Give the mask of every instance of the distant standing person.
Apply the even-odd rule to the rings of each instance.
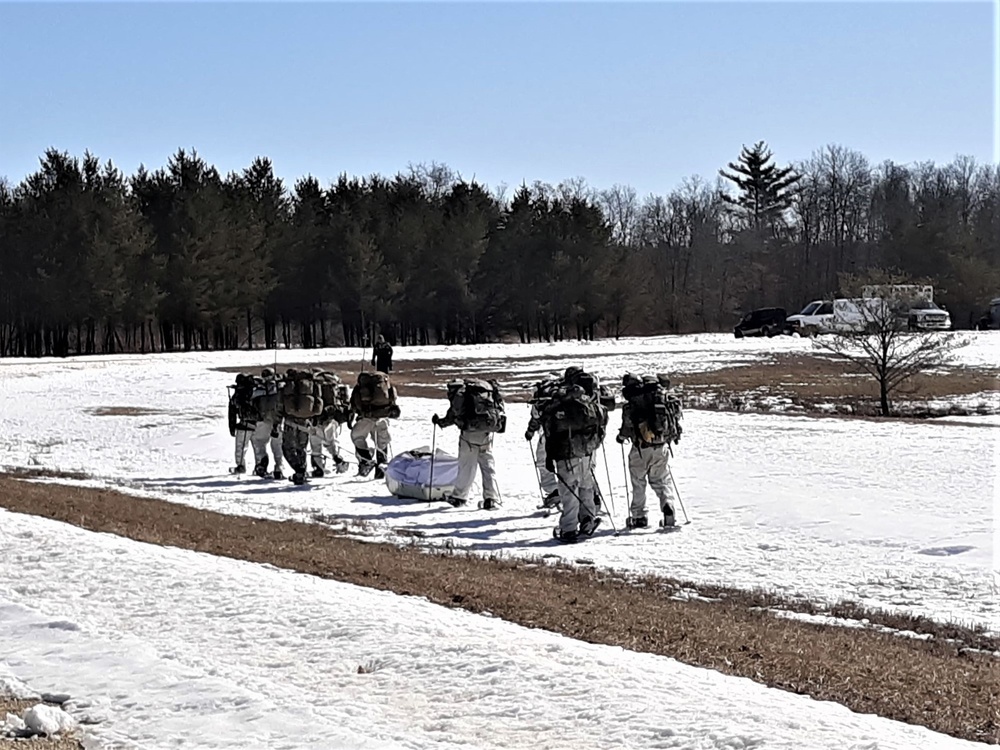
[[[388,374],[392,369],[392,364],[393,348],[380,333],[373,348],[373,354],[371,364],[379,371]]]

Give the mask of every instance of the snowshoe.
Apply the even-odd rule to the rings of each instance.
[[[664,515],[659,524],[661,528],[668,529],[677,528],[676,519],[672,508],[668,507],[663,509]]]
[[[312,470],[311,475],[314,478],[322,478],[325,473],[323,469],[319,467],[317,467]]]
[[[284,477],[283,473],[281,469],[275,469],[272,475],[275,480],[282,480]]]
[[[538,509],[552,509],[560,507],[559,490],[554,490],[547,495],[546,495]]]
[[[240,475],[245,473],[246,469],[244,464],[239,464],[229,470],[231,474]]]
[[[343,459],[338,456],[335,460],[335,467],[338,474],[346,473],[349,468],[349,463]]]
[[[562,532],[557,526],[553,531],[553,537],[557,540],[563,543],[574,543],[578,541],[579,535],[577,531]]]
[[[580,523],[580,535],[592,536],[601,522],[600,517],[595,517]]]
[[[453,507],[461,507],[467,504],[467,500],[463,498],[451,497],[447,497],[443,499]]]
[[[367,459],[364,459],[359,462],[358,476],[363,477],[367,477],[376,466],[375,462]]]
[[[482,510],[493,510],[501,507],[500,501],[496,499],[489,498],[483,500],[478,503],[478,508]]]
[[[296,485],[302,485],[306,484],[306,477],[304,469],[303,471],[296,471],[292,476],[291,481]]]
[[[630,517],[626,519],[626,529],[643,529],[648,528],[648,516],[638,516],[636,517]]]

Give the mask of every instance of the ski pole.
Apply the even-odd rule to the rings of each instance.
[[[531,454],[531,461],[536,478],[536,482],[543,505],[545,501],[545,494],[542,485],[540,471],[536,462],[536,449],[532,444],[530,439],[528,443],[529,450]]]
[[[625,452],[623,443],[620,443],[621,454],[626,486],[626,490],[630,493],[634,493],[634,489],[631,484],[631,476],[628,470]]]
[[[601,445],[606,470],[606,474],[609,485],[609,497],[611,504],[611,509],[613,514],[617,512],[615,506],[613,492],[613,487],[611,482],[609,466],[605,446],[603,441]]]
[[[690,524],[691,522],[685,507],[674,477],[672,469],[668,465],[668,470],[670,474],[671,481],[673,485],[675,494],[678,500],[678,502],[685,516],[685,525]],[[668,450],[672,461],[673,455],[672,446],[668,445]]]
[[[437,423],[432,423],[432,442],[431,451],[430,472],[427,501],[432,501],[434,471],[436,450],[436,435]]]

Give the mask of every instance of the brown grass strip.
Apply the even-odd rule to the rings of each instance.
[[[773,397],[784,398],[808,414],[828,414],[822,410],[831,404],[854,416],[877,416],[879,395],[876,381],[868,375],[859,376],[855,365],[828,354],[776,353],[759,362],[704,371],[679,374],[673,379],[694,397],[691,401],[704,408],[743,411],[768,411],[767,400]],[[443,384],[450,378],[475,377],[496,379],[504,389],[507,401],[523,402],[530,398],[531,386],[551,370],[533,364],[530,359],[489,358],[482,360],[400,360],[394,363],[393,381],[401,397],[443,398]],[[930,401],[983,394],[984,404],[953,408],[955,414],[993,413],[997,406],[988,400],[1000,393],[1000,368],[948,367],[945,373],[919,374],[899,388],[893,399],[908,402],[908,414],[919,419],[941,415],[924,406]],[[347,383],[353,383],[358,372],[355,362],[281,364],[278,369],[319,367],[338,374]],[[232,373],[257,369],[226,366],[215,370]],[[601,360],[601,354],[586,356],[582,361]],[[551,357],[543,357],[542,365],[551,365]],[[581,358],[561,357],[575,362]]]
[[[860,713],[872,713],[971,740],[1000,745],[1000,659],[937,640],[924,641],[859,629],[818,625],[780,618],[751,608],[737,597],[726,596],[715,602],[672,599],[672,589],[651,578],[638,582],[590,569],[533,564],[526,561],[370,543],[346,538],[319,524],[279,522],[225,515],[161,501],[139,499],[109,491],[30,483],[0,476],[0,505],[11,510],[34,514],[149,543],[173,546],[275,566],[406,595],[424,596],[434,603],[493,615],[521,625],[545,629],[582,640],[662,655],[821,700],[836,701]]]

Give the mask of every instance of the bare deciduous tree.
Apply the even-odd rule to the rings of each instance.
[[[955,350],[970,343],[956,334],[943,331],[909,331],[906,315],[911,300],[902,293],[890,292],[880,297],[856,300],[856,318],[853,325],[846,325],[829,336],[816,339],[815,345],[853,363],[860,372],[868,374],[877,381],[879,388],[881,416],[891,416],[893,395],[901,385],[919,373],[928,371],[948,363]]]

